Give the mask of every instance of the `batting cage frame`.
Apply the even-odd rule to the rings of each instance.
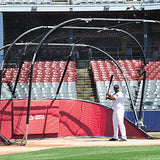
[[[67,26],[64,26],[69,23],[71,23],[69,22],[75,23],[79,21],[82,22],[89,23],[93,21],[115,21],[132,22],[137,23],[135,22],[148,23],[160,23],[159,21],[150,20],[134,19],[123,19],[103,18],[74,18],[76,19],[71,19],[63,22],[55,26],[42,26],[34,28],[33,28],[22,34],[11,43],[13,44],[9,44],[1,48],[0,49],[1,50],[2,50],[8,47],[8,48],[4,56],[0,71],[0,96],[1,98],[2,86],[2,73],[4,66],[5,61],[7,56],[14,45],[24,45],[25,47],[24,51],[22,55],[20,65],[16,79],[16,84],[15,82],[14,88],[12,92],[12,99],[14,98],[14,94],[16,89],[16,87],[21,70],[23,62],[23,58],[25,55],[29,45],[37,45],[36,49],[33,56],[31,64],[30,73],[29,87],[28,96],[27,117],[26,122],[26,130],[23,138],[20,144],[21,145],[25,145],[27,142],[28,129],[30,112],[31,99],[32,89],[32,81],[34,65],[40,49],[43,44],[44,46],[44,42],[48,37],[49,35],[57,30],[57,29],[62,28],[67,28],[76,29],[76,27]],[[141,118],[142,114],[141,114],[143,106],[143,101],[145,85],[146,75],[146,61],[143,48],[142,47],[138,41],[133,35],[128,32],[121,29],[118,29],[114,27],[93,27],[95,28],[89,27],[77,27],[79,29],[84,29],[88,30],[93,29],[100,31],[98,32],[105,31],[112,31],[121,32],[127,35],[131,38],[137,43],[140,48],[142,56],[144,62],[144,66],[143,75],[144,75],[143,80],[143,84],[141,96],[140,110],[139,119],[135,110],[133,102],[128,85],[128,81],[122,69],[113,57],[111,56],[106,52],[99,48],[95,46],[85,44],[81,44],[75,43],[77,44],[71,43],[73,44],[60,43],[62,44],[54,43],[50,45],[59,46],[68,46],[72,47],[71,51],[69,56],[62,76],[57,90],[56,93],[55,99],[56,99],[60,89],[69,63],[73,53],[75,47],[85,47],[94,49],[106,55],[115,64],[122,74],[125,80],[132,107],[136,121],[138,127],[142,127],[140,126],[144,124],[143,123]],[[50,29],[43,37],[38,44],[36,42],[35,44],[31,42],[27,43],[16,43],[19,39],[28,34],[36,30],[40,30],[41,29]],[[6,139],[7,145],[12,144],[7,140]]]

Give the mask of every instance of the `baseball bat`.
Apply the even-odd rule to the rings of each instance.
[[[107,93],[105,94],[109,93],[110,87],[113,79],[113,75],[111,75],[110,81]]]

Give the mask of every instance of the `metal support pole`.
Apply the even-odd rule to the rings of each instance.
[[[71,58],[73,53],[74,49],[75,46],[73,45],[71,52],[67,61],[67,64],[66,65],[62,76],[57,90],[56,95],[54,99],[56,99],[58,94],[60,90],[60,88],[61,86],[66,72]]]
[[[146,128],[143,123],[142,114],[143,106],[143,102],[145,89],[146,75],[146,66],[143,68],[145,69],[143,75],[144,76],[143,79],[142,89],[141,98],[140,104],[139,117],[137,126],[140,128],[144,129],[145,131],[146,129]]]
[[[142,114],[143,106],[144,94],[145,90],[146,76],[146,63],[144,63],[144,67],[143,78],[142,91],[141,96],[140,107],[139,112],[139,116],[137,124],[138,127],[143,129],[146,130],[146,129],[143,123]],[[144,56],[147,57],[148,42],[148,34],[147,30],[148,26],[147,28],[147,23],[144,23]]]
[[[3,35],[4,37],[3,24],[3,13],[0,13],[0,46],[1,48],[4,44],[4,40]],[[2,49],[0,52],[0,67],[2,62],[3,60],[4,52]]]
[[[147,33],[148,28],[148,24],[146,23],[144,23],[144,53],[145,57],[148,57],[147,53],[148,45],[148,31]]]
[[[26,44],[23,55],[22,56],[20,62],[18,73],[16,79],[15,84],[13,88],[12,95],[13,98],[15,93],[15,92],[18,81],[20,74],[23,63],[25,54],[26,54],[26,49],[27,51],[28,44]]]

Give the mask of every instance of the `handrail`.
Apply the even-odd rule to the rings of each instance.
[[[50,5],[103,5],[116,4],[118,3],[123,4],[127,4],[132,5],[128,7],[127,10],[137,10],[136,6],[133,5],[136,4],[145,4],[152,3],[150,4],[156,3],[160,3],[160,2],[157,2],[157,0],[150,1],[148,0],[142,0],[140,1],[136,0],[132,1],[128,0],[30,0],[32,1],[26,0],[2,0],[4,1],[0,1],[0,5],[25,5],[23,4],[28,5],[32,5],[30,4],[35,5],[33,4],[38,5],[47,5],[45,4]]]

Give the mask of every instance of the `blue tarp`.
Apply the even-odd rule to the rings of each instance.
[[[144,117],[143,122],[146,127],[147,131],[160,131],[160,111],[144,111],[142,115]],[[125,113],[125,117],[127,118],[134,123],[135,123],[135,117],[133,111],[126,111]],[[137,114],[139,114],[138,111]]]

